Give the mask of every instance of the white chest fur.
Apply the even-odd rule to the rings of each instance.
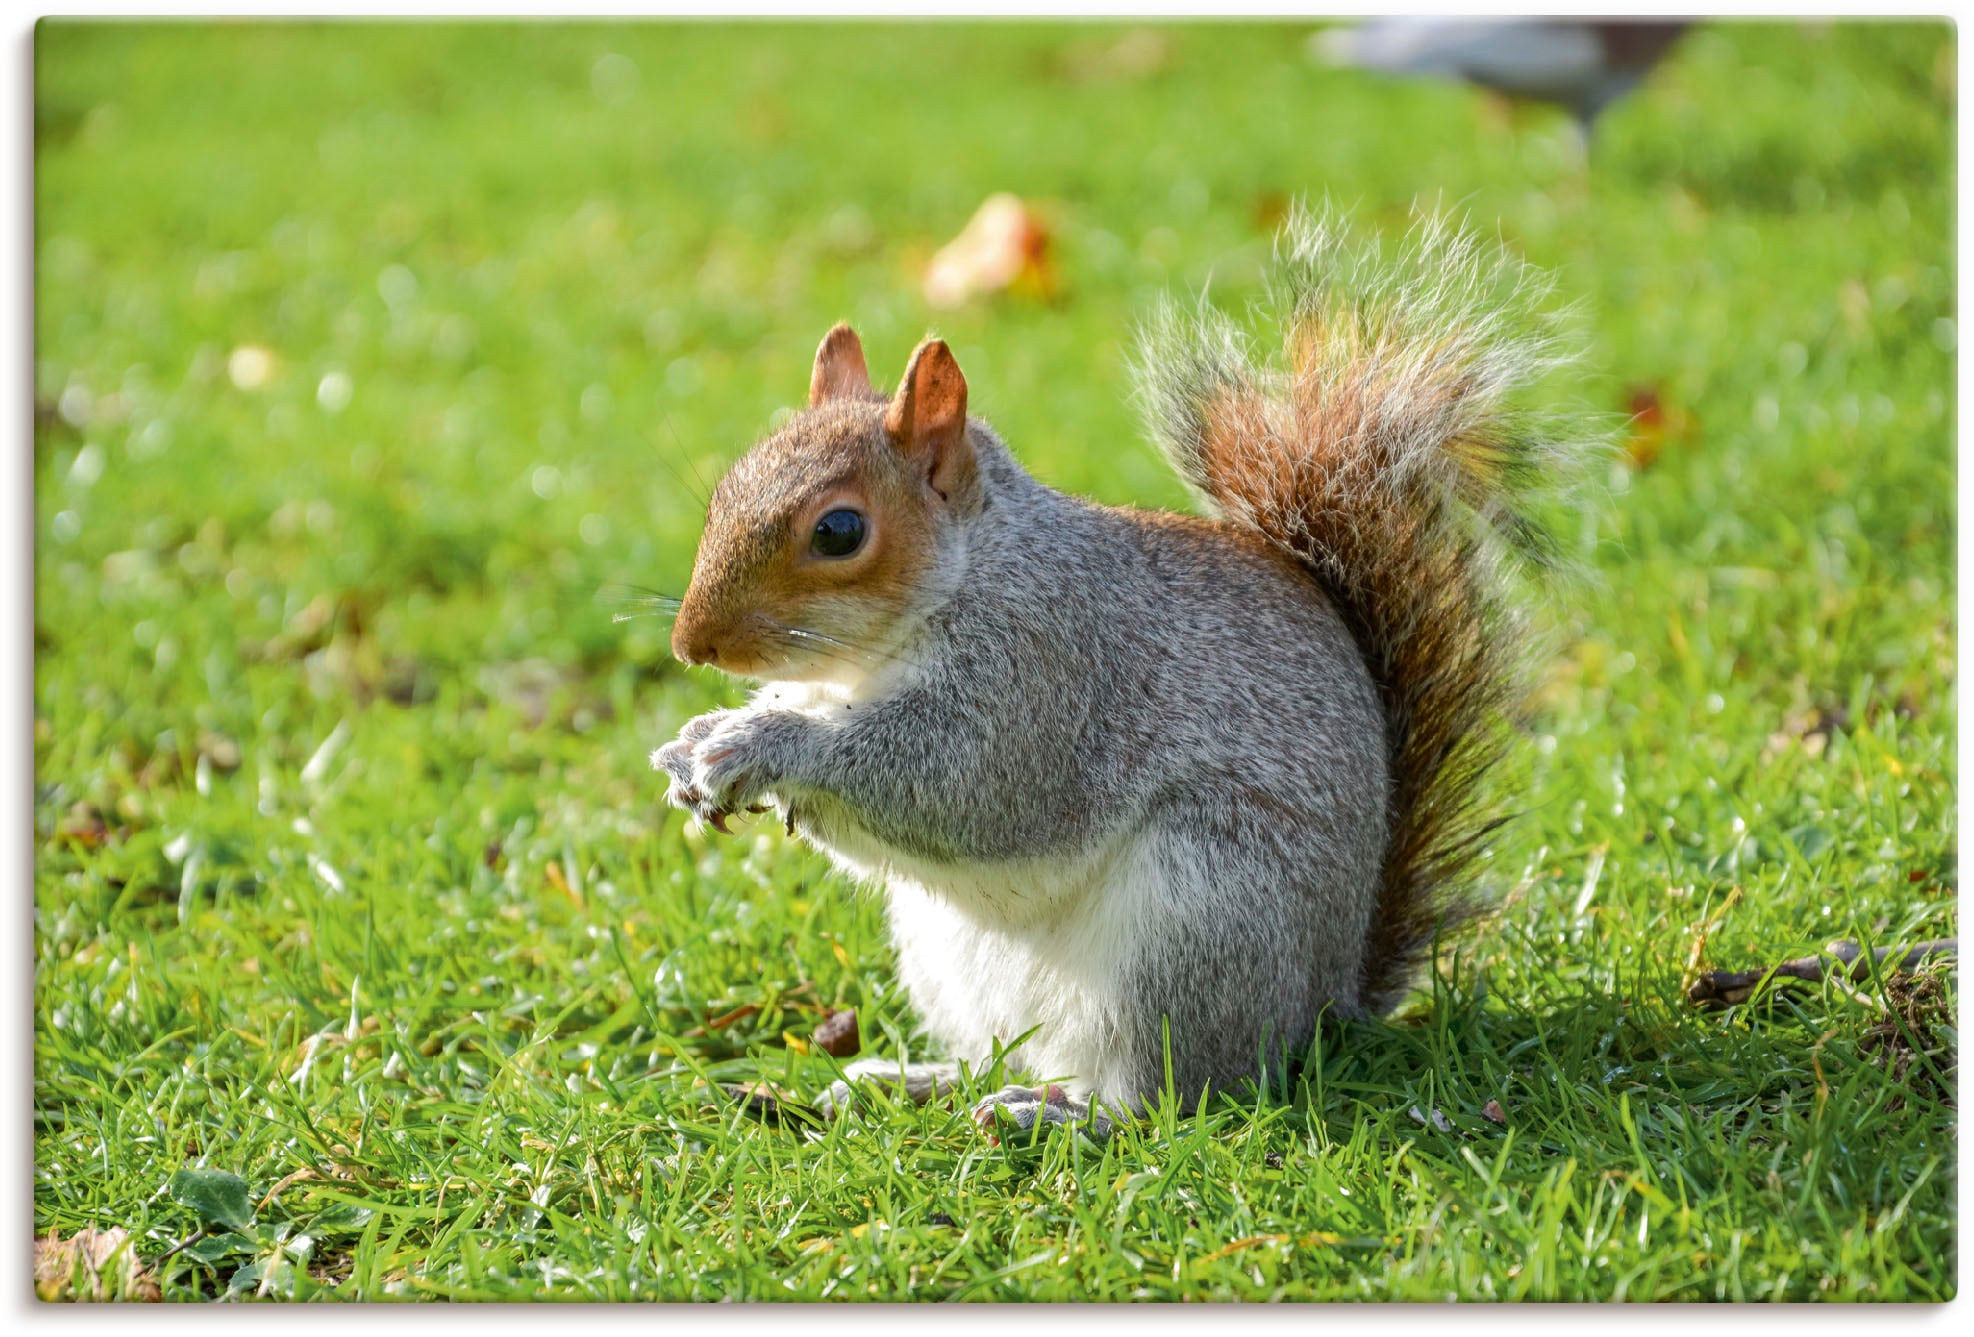
[[[1126,1092],[1123,1009],[1133,1004],[1125,987],[1131,951],[1143,949],[1141,917],[1161,902],[1160,872],[1144,839],[1131,836],[1088,858],[1069,862],[1018,861],[966,866],[926,865],[852,835],[828,851],[848,873],[884,886],[900,976],[927,1030],[954,1057],[978,1066],[1032,1031],[1010,1064],[1041,1080],[1060,1079],[1074,1091]]]

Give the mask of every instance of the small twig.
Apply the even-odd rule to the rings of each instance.
[[[154,1270],[162,1267],[164,1263],[183,1250],[206,1237],[209,1232],[208,1227],[203,1226],[159,1257],[153,1266]]]
[[[759,1003],[745,1003],[719,1016],[710,1019],[702,1026],[697,1026],[679,1034],[681,1039],[697,1039],[704,1038],[712,1032],[722,1030],[736,1022],[759,1012],[761,1008]]]
[[[1935,956],[1957,957],[1957,939],[1926,941],[1909,947],[1885,947],[1874,950],[1867,961],[1859,943],[1849,940],[1830,943],[1822,953],[1781,962],[1773,966],[1747,971],[1711,971],[1700,974],[1687,989],[1688,1002],[1700,1007],[1723,1008],[1747,1001],[1764,981],[1772,980],[1821,983],[1829,972],[1828,962],[1833,958],[1843,969],[1836,973],[1852,982],[1866,980],[1873,967],[1908,973]]]

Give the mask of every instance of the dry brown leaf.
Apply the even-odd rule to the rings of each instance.
[[[1695,417],[1685,408],[1665,402],[1658,386],[1643,385],[1632,387],[1627,400],[1630,423],[1625,446],[1627,456],[1635,470],[1644,471],[1653,465],[1668,444],[1686,441],[1694,434],[1697,424]]]
[[[936,307],[957,307],[974,296],[1017,286],[1029,288],[1045,299],[1053,295],[1056,284],[1050,252],[1051,234],[1045,223],[1024,200],[1004,191],[985,200],[960,233],[934,255],[924,276],[923,289],[927,302]]]
[[[859,1052],[861,1043],[857,1013],[853,1009],[830,1011],[813,1030],[811,1038],[816,1048],[834,1057],[845,1058],[853,1056]]]
[[[129,1233],[119,1226],[102,1232],[89,1227],[64,1240],[54,1231],[34,1242],[34,1279],[36,1295],[42,1301],[161,1300],[161,1293],[154,1278],[142,1267]]]

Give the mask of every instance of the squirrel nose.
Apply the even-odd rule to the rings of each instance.
[[[691,633],[675,628],[672,640],[672,648],[675,658],[686,664],[717,664],[719,654],[717,643],[704,633]]]

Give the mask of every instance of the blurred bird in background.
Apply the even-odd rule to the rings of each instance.
[[[1463,81],[1507,95],[1561,105],[1573,115],[1586,149],[1597,118],[1608,106],[1631,91],[1667,53],[1690,22],[1677,19],[1544,18],[1540,19],[1391,17],[1320,31],[1311,40],[1311,54],[1326,63],[1394,74]]]

